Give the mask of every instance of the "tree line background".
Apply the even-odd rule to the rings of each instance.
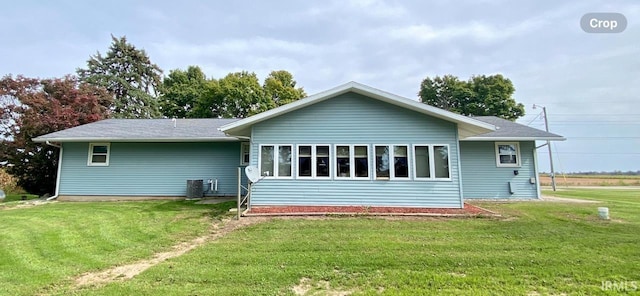
[[[152,62],[144,50],[136,48],[123,37],[112,37],[112,42],[104,55],[99,52],[89,57],[85,68],[77,68],[75,75],[45,79],[6,75],[0,81],[0,167],[17,179],[17,184],[28,192],[40,195],[55,192],[55,185],[59,152],[58,148],[40,143],[34,143],[31,138],[108,118],[244,118],[300,99],[306,96],[304,89],[298,86],[292,74],[285,70],[274,70],[261,82],[254,72],[243,71],[230,73],[219,79],[206,76],[199,66],[189,66],[185,69],[173,69],[165,77],[161,68]],[[493,115],[512,120],[524,115],[524,106],[516,102],[513,96],[515,89],[511,81],[501,75],[474,76],[465,82],[452,75],[426,77],[422,82],[418,94],[424,103],[465,115]]]

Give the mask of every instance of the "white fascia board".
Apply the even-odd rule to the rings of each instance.
[[[134,143],[143,142],[227,142],[240,141],[240,139],[232,137],[196,137],[192,138],[143,138],[139,139],[125,138],[55,138],[33,139],[34,142],[44,143],[46,141],[59,143],[64,142],[136,142]]]
[[[474,134],[479,134],[497,130],[495,126],[478,120],[441,109],[416,101],[386,92],[385,92],[353,81],[328,90],[288,104],[283,106],[266,111],[258,114],[220,127],[219,130],[228,134],[233,132],[233,130],[275,117],[336,96],[350,91],[407,109],[449,121],[468,126],[467,130],[478,131]]]
[[[534,141],[538,140],[543,141],[564,141],[567,139],[563,137],[468,137],[459,140],[464,141]]]

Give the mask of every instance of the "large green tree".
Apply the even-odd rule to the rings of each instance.
[[[244,118],[294,101],[307,96],[302,88],[297,86],[292,74],[284,70],[272,71],[261,86],[256,73],[244,71],[231,73],[220,79],[208,79],[199,67],[191,66],[184,70],[178,69],[170,71],[169,75],[164,78],[161,90],[161,108],[164,117],[192,118]]]
[[[263,83],[264,94],[277,106],[281,106],[300,99],[306,96],[303,87],[296,87],[297,82],[294,80],[293,76],[290,72],[283,70],[279,70],[277,71],[272,71]]]
[[[157,65],[153,64],[144,50],[140,50],[128,42],[124,36],[119,38],[112,36],[112,43],[107,52],[104,56],[99,52],[88,59],[86,69],[78,68],[77,72],[81,81],[104,88],[115,97],[112,109],[113,116],[119,118],[153,118],[161,116],[157,99],[157,92],[160,86],[162,70]]]
[[[214,95],[217,88],[217,81],[208,79],[199,66],[189,66],[186,71],[178,69],[171,70],[168,76],[164,78],[162,85],[160,100],[162,115],[166,117],[177,118],[189,118],[198,117],[197,111],[207,109],[197,105],[202,102],[213,101],[209,99]],[[206,112],[203,112],[202,116],[206,116]]]
[[[38,194],[53,193],[55,189],[56,173],[59,150],[46,144],[33,142],[32,138],[45,134],[100,120],[108,117],[112,98],[104,89],[80,82],[74,77],[70,76],[60,79],[39,79],[5,76],[0,81],[0,164],[12,175],[18,179],[18,185],[31,193]]]
[[[515,120],[525,114],[524,105],[516,102],[513,96],[515,89],[511,81],[499,74],[489,76],[481,75],[472,77],[466,81],[462,81],[458,77],[451,75],[446,75],[442,77],[426,78],[421,83],[419,95],[424,103],[440,108],[465,115],[485,116],[489,115],[496,116],[510,120]]]
[[[213,107],[214,117],[231,118],[243,118],[274,108],[275,104],[265,96],[264,91],[260,83],[256,74],[252,72],[242,71],[240,72],[231,73],[219,80],[215,94]]]

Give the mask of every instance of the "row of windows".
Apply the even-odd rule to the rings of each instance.
[[[335,158],[331,158],[330,145],[298,145],[296,153],[297,173],[297,178],[330,178],[332,175],[331,166],[332,161],[335,167],[335,178],[370,179],[370,170],[369,145],[334,145],[334,152]],[[448,145],[413,145],[411,152],[413,156],[412,166],[414,179],[450,179]],[[374,145],[374,178],[378,179],[391,178],[409,178],[409,145]],[[260,156],[260,171],[263,176],[292,177],[291,164],[293,145],[261,145]],[[520,167],[520,153],[519,144],[515,142],[496,142],[496,166],[501,167]],[[92,166],[109,166],[110,143],[90,143],[87,165]],[[244,141],[241,145],[241,165],[248,165],[250,158],[250,144]],[[274,159],[274,153],[277,149],[279,158]]]
[[[370,180],[403,179],[446,180],[450,180],[449,151],[449,145],[362,145],[352,144],[320,145],[285,145],[260,145],[259,160],[259,170],[262,176],[266,177],[303,179],[307,178],[320,179],[349,179]],[[294,160],[296,165],[291,165]]]

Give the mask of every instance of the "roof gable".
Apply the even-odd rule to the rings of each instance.
[[[386,92],[355,82],[350,82],[328,90],[299,100],[258,114],[220,127],[221,131],[230,136],[250,136],[251,132],[251,126],[257,123],[315,104],[349,92],[353,92],[377,100],[397,106],[458,124],[458,133],[460,138],[464,138],[493,131],[495,130],[494,125],[431,106],[423,103]]]

